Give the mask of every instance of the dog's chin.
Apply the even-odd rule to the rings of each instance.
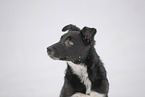
[[[59,60],[60,59],[52,56],[48,56],[51,58],[55,60]]]
[[[76,62],[72,59],[66,58],[59,58],[59,60],[63,61],[72,62]]]
[[[65,57],[62,57],[58,58],[54,57],[52,58],[56,60],[66,61],[70,61],[72,60]]]
[[[82,62],[78,60],[79,61],[74,61],[71,59],[65,58],[67,57],[60,58],[48,55],[51,56],[49,57],[55,60],[65,61],[70,62],[74,62],[72,63],[78,64],[82,63]]]
[[[50,58],[54,59],[55,60],[68,61],[72,61],[73,63],[72,58],[66,57],[59,57],[53,56],[49,54],[48,54]]]
[[[66,61],[68,60],[64,57],[64,58],[55,57],[51,55],[49,55],[49,57],[55,60],[59,60]]]
[[[65,60],[68,60],[64,57],[65,58],[59,58],[59,60],[67,61]]]

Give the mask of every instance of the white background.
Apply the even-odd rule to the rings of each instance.
[[[110,88],[109,97],[145,97],[145,30],[145,0],[0,0],[0,97],[58,97],[63,84],[63,79],[66,66],[66,62],[51,60],[47,55],[46,48],[51,45],[57,42],[63,33],[62,34],[61,30],[64,26],[68,24],[74,24],[81,28],[85,26],[94,27],[96,28],[98,32],[95,37],[96,43],[95,48],[104,63],[108,73],[108,77],[110,84]]]

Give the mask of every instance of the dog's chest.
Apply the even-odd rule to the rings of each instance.
[[[68,63],[72,70],[74,74],[75,74],[82,79],[86,78],[87,76],[88,78],[88,75],[86,66],[85,66],[81,64],[75,64],[71,62],[68,62]]]
[[[86,87],[86,94],[90,93],[91,91],[91,82],[88,77],[87,68],[87,67],[82,64],[75,64],[71,62],[68,62],[68,63],[71,68],[73,73],[77,75],[80,79],[83,84],[84,82],[84,84]]]

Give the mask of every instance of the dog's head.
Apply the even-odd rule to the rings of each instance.
[[[94,46],[94,36],[96,33],[96,29],[94,28],[85,27],[81,30],[77,27],[74,25],[69,25],[65,26],[62,30],[63,31],[67,31],[68,29],[68,32],[61,37],[60,41],[48,47],[47,50],[49,56],[54,59],[69,61],[76,62],[83,62],[86,58],[88,54],[91,47]]]

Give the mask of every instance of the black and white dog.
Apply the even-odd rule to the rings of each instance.
[[[63,87],[61,91],[60,97],[108,97],[109,84],[106,75],[106,71],[98,55],[95,50],[94,46],[95,42],[94,40],[94,36],[96,33],[96,29],[94,28],[85,27],[81,30],[77,27],[74,25],[71,24],[66,26],[61,30],[63,31],[67,31],[68,29],[68,32],[62,36],[59,42],[47,48],[48,55],[53,59],[55,59],[62,60],[67,62],[67,67],[65,77],[65,81]]]

